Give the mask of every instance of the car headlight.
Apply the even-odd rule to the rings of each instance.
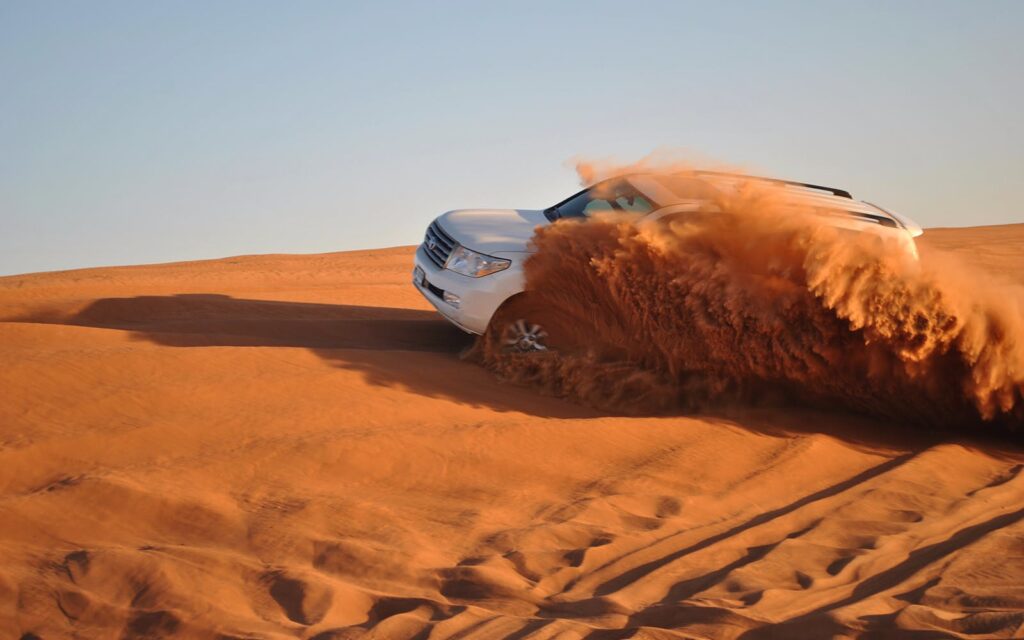
[[[482,277],[508,268],[512,264],[510,260],[497,258],[476,252],[461,246],[456,246],[445,263],[446,268],[463,275],[473,277]]]

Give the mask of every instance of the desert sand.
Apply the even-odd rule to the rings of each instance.
[[[0,638],[461,638],[1022,637],[1024,624],[1024,451],[1008,438],[943,434],[839,412],[804,409],[743,409],[676,417],[617,417],[499,382],[492,374],[458,356],[470,340],[443,322],[409,284],[412,247],[318,255],[267,255],[162,265],[91,269],[1,278],[0,288]],[[925,243],[957,253],[995,276],[1024,279],[1024,225],[927,231]]]

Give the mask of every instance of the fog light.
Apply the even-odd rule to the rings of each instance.
[[[448,291],[443,291],[443,300],[447,303],[456,308],[460,307],[460,297]]]

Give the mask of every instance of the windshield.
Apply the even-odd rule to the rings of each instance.
[[[562,218],[585,218],[600,212],[612,212],[646,214],[656,209],[656,205],[644,196],[624,179],[613,179],[595,185],[546,210],[545,213],[550,220]]]

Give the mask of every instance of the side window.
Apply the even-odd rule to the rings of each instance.
[[[591,193],[592,200],[585,209],[585,215],[591,215],[598,212],[609,211],[642,214],[650,213],[654,208],[650,201],[645,197],[625,179],[614,179],[599,184],[592,188]]]
[[[616,202],[621,210],[629,213],[646,214],[651,212],[654,208],[652,204],[643,196],[636,192],[629,194],[622,193],[616,198]]]
[[[599,183],[558,206],[559,218],[587,217],[604,212],[623,212],[641,214],[648,214],[655,208],[652,203],[627,182],[619,179]]]

